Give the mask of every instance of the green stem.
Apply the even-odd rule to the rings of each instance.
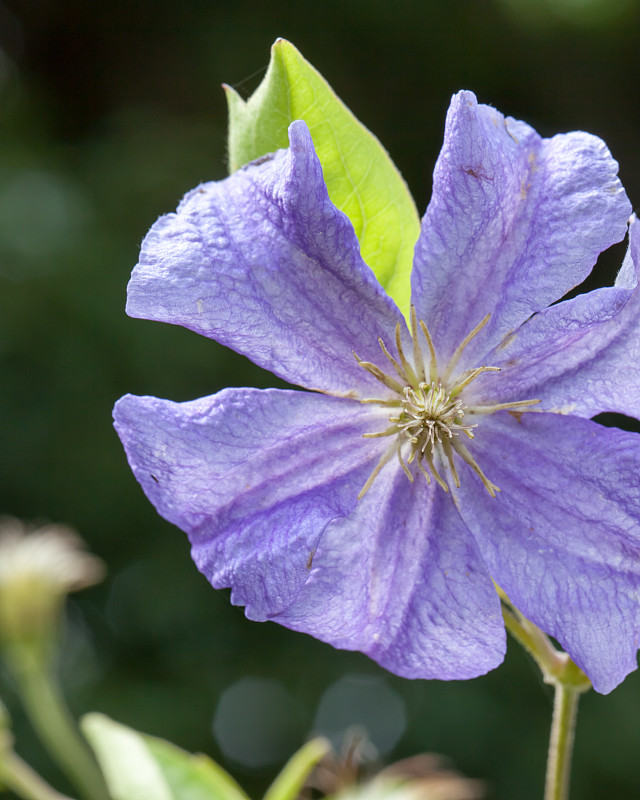
[[[567,655],[559,652],[544,633],[512,607],[503,605],[503,617],[506,629],[535,660],[540,668],[546,681],[548,676],[554,675],[558,670],[558,658]]]
[[[561,682],[556,682],[553,717],[549,746],[544,800],[568,800],[569,794],[569,781],[577,712],[580,691],[574,687],[565,685]]]
[[[533,657],[542,671],[544,681],[554,687],[555,693],[554,707],[548,755],[544,800],[569,800],[569,781],[579,695],[592,687],[587,677],[566,653],[557,649],[546,634],[520,613],[501,589],[496,587],[503,603],[503,616],[507,630]]]
[[[71,800],[67,796],[59,793],[48,784],[25,762],[15,754],[9,743],[6,733],[3,737],[3,743],[0,747],[0,784],[6,787],[24,800]]]
[[[56,680],[47,667],[28,657],[12,662],[13,672],[18,684],[23,704],[34,728],[51,755],[76,786],[84,800],[109,800],[109,794],[102,774],[87,744],[80,734],[74,719],[66,705]]]

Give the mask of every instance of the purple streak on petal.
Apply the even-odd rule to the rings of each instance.
[[[361,650],[390,671],[411,678],[463,679],[474,677],[496,667],[504,659],[505,633],[498,598],[476,545],[447,494],[434,484],[429,488],[420,474],[411,485],[395,460],[386,467],[350,515],[329,525],[320,541],[309,580],[289,608],[274,618],[278,623],[309,634],[342,649]]]
[[[533,314],[558,299],[587,276],[601,251],[623,238],[631,208],[617,176],[617,166],[601,139],[579,131],[543,139],[526,124],[506,117],[491,107],[479,105],[471,92],[461,92],[454,96],[448,113],[443,148],[435,168],[433,194],[423,222],[412,275],[413,299],[419,315],[428,325],[440,355],[446,360],[464,337],[489,312],[491,321],[469,346],[465,355],[465,366],[472,364]]]
[[[350,400],[302,392],[273,390],[227,389],[213,396],[186,403],[175,403],[150,397],[124,396],[114,409],[115,426],[124,445],[132,471],[159,514],[188,533],[195,563],[216,588],[232,586],[232,602],[246,605],[247,617],[262,620],[287,606],[308,576],[307,564],[327,523],[350,512],[356,503],[356,497],[386,444],[381,440],[362,439],[363,432],[381,429],[380,412]]]
[[[378,336],[391,346],[397,321],[405,328],[401,312],[387,296],[360,255],[359,244],[349,219],[331,203],[308,129],[301,120],[289,126],[291,147],[245,167],[224,181],[204,184],[185,196],[176,213],[161,217],[147,234],[129,284],[127,312],[132,316],[179,324],[227,345],[288,381],[306,387],[352,396],[356,390],[370,397],[386,392],[377,381],[357,364],[352,352],[385,368],[389,366],[378,345]]]
[[[464,464],[457,500],[463,518],[473,532],[491,574],[525,616],[556,639],[591,679],[595,689],[604,694],[614,689],[635,666],[640,637],[640,435],[605,427],[578,417],[530,413],[517,418],[503,411],[483,421],[470,448],[486,475],[503,490],[493,499]]]
[[[640,295],[637,272],[640,268],[640,223],[634,218],[630,228],[630,248],[614,286],[595,290],[551,307],[536,315],[519,329],[506,343],[487,356],[486,363],[502,368],[500,375],[482,376],[472,387],[469,397],[472,401],[501,402],[529,398],[541,399],[540,409],[591,417],[598,413],[609,411],[640,417]]]

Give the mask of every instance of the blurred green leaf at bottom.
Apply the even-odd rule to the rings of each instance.
[[[100,714],[94,713],[85,716],[82,721],[82,728],[95,752],[106,779],[109,790],[114,800],[248,800],[247,796],[229,774],[207,756],[201,754],[193,755],[164,740],[139,733]]]
[[[250,800],[231,776],[209,757],[202,754],[191,754],[165,740],[140,733],[101,714],[95,713],[84,716],[81,726],[95,753],[104,775],[113,800]],[[295,800],[312,769],[330,750],[329,742],[321,737],[307,743],[293,755],[267,791],[264,800]]]

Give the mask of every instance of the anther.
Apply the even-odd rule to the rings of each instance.
[[[484,474],[465,446],[460,441],[454,441],[453,446],[456,451],[462,458],[477,474],[490,495],[494,498],[496,497],[496,492],[501,492],[500,488],[491,482]]]
[[[437,359],[433,341],[426,325],[421,319],[420,321],[420,326],[428,346],[430,353],[430,378],[431,382],[435,382],[438,377]]]
[[[378,367],[372,363],[360,359],[354,351],[354,356],[359,365],[369,372],[379,381],[389,388],[401,395],[404,387],[393,378],[387,375]]]
[[[461,391],[481,374],[485,372],[499,372],[502,370],[497,367],[483,366],[474,369],[462,375],[460,380],[455,385],[451,391],[450,396],[453,397],[457,396]]]
[[[392,364],[396,372],[403,382],[407,382],[407,375],[403,370],[401,366],[396,360],[389,352],[385,345],[383,340],[379,336],[378,341],[379,345],[383,353]]]
[[[407,360],[404,353],[401,338],[401,331],[400,324],[398,323],[395,330],[395,336],[396,346],[401,363],[405,373],[408,378],[408,384],[417,385],[418,381],[414,370]]]
[[[404,460],[402,456],[401,450],[401,446],[400,441],[398,441],[397,452],[398,459],[402,468],[410,482],[413,483],[414,479],[412,474]]]
[[[367,492],[382,469],[391,459],[397,447],[397,443],[391,443],[380,458],[371,474],[369,476],[363,487],[357,496],[357,500],[360,500]]]
[[[516,408],[523,412],[531,410],[525,407],[539,404],[542,400],[538,399],[533,399],[531,400],[519,401],[497,404],[490,406],[481,405],[470,408],[470,413],[477,415],[489,415],[501,410],[506,410]]]
[[[452,445],[448,440],[443,443],[443,448],[448,461],[449,466],[453,479],[456,488],[460,488],[460,482],[458,474],[454,463]]]
[[[460,345],[456,348],[443,377],[443,382],[446,384],[449,380],[453,371],[466,347],[471,341],[485,326],[489,320],[491,315],[487,314],[473,329],[463,340]]]
[[[420,383],[424,382],[426,377],[425,373],[424,360],[418,337],[418,324],[415,306],[411,305],[410,317],[411,327],[411,331],[413,346],[413,354],[414,364],[418,381]]]
[[[435,467],[433,458],[432,454],[427,452],[424,455],[428,465],[431,473],[434,477],[439,485],[442,487],[445,492],[449,492],[449,487],[439,474]]]
[[[380,438],[395,434],[398,432],[397,425],[392,425],[383,431],[379,432],[372,433],[368,433],[362,434],[363,438]]]

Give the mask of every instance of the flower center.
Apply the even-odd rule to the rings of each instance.
[[[416,390],[410,386],[405,386],[403,392],[404,400],[401,406],[401,412],[398,416],[390,417],[390,422],[395,423],[399,432],[404,433],[411,443],[413,451],[419,451],[423,456],[429,449],[432,453],[437,445],[443,445],[446,438],[450,438],[462,431],[470,436],[469,430],[476,425],[463,425],[464,410],[468,407],[459,399],[453,399],[441,384],[421,382]]]
[[[454,452],[463,459],[476,473],[491,496],[501,490],[486,477],[461,439],[461,433],[473,440],[476,425],[464,422],[465,412],[475,416],[491,414],[499,410],[517,409],[525,412],[540,400],[528,400],[490,405],[468,405],[463,402],[462,394],[464,389],[483,372],[500,372],[499,368],[488,366],[477,367],[452,376],[465,348],[489,320],[489,314],[463,339],[441,375],[439,370],[434,345],[427,327],[423,321],[418,322],[413,305],[411,311],[411,332],[413,348],[413,364],[406,356],[402,345],[400,323],[396,327],[395,339],[397,358],[390,353],[382,339],[378,340],[382,351],[393,367],[396,376],[387,374],[371,362],[363,361],[354,353],[359,364],[394,393],[395,397],[384,399],[368,399],[363,401],[394,409],[389,418],[390,426],[383,431],[363,435],[368,438],[394,436],[393,441],[382,456],[358,496],[364,496],[383,467],[395,454],[410,482],[415,479],[409,466],[415,463],[429,484],[432,476],[446,492],[450,488],[436,468],[436,459],[447,465],[455,486],[459,487],[460,483],[454,460]],[[425,360],[419,338],[420,331],[428,348],[429,358]]]

